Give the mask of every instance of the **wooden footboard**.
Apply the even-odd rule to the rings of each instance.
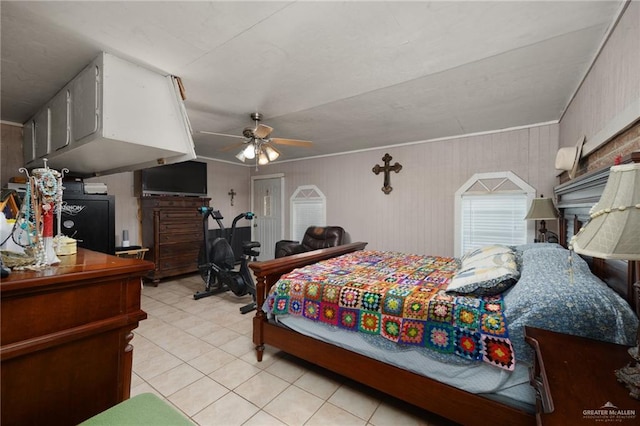
[[[481,424],[506,425],[535,425],[535,418],[532,414],[456,388],[437,381],[347,350],[303,335],[291,330],[269,323],[265,313],[260,309],[272,285],[285,273],[297,268],[351,252],[364,249],[366,243],[358,242],[332,248],[319,250],[263,262],[257,262],[250,265],[257,278],[257,310],[253,324],[253,341],[256,346],[257,358],[261,362],[265,343],[295,356],[383,392],[431,412],[465,425]]]
[[[249,267],[253,270],[256,277],[256,303],[258,308],[255,315],[253,325],[253,341],[256,346],[258,361],[261,361],[264,349],[264,343],[271,343],[264,340],[264,325],[268,324],[266,314],[260,309],[262,306],[270,289],[282,275],[295,269],[321,261],[359,250],[363,250],[366,246],[367,242],[356,242],[330,248],[317,250],[267,261],[250,263]]]

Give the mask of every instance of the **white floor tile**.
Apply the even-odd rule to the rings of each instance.
[[[330,403],[326,402],[320,408],[305,424],[305,426],[324,426],[329,425],[352,426],[363,426],[367,424],[366,421]]]
[[[257,407],[234,393],[230,392],[207,407],[192,417],[200,426],[237,426],[241,425],[256,414],[259,410]]]
[[[264,407],[268,403],[290,385],[289,383],[264,371],[262,371],[249,379],[234,389],[235,393],[241,396],[260,408]]]
[[[187,364],[182,364],[168,371],[158,375],[148,380],[149,384],[156,389],[163,395],[167,397],[205,376],[200,372]]]
[[[231,391],[208,377],[203,377],[171,395],[168,399],[177,407],[187,415],[192,416],[201,411],[208,406]]]
[[[396,400],[392,403],[379,394],[268,346],[264,350],[262,362],[258,362],[252,339],[252,324],[254,312],[244,315],[239,312],[239,307],[251,301],[250,296],[238,297],[228,292],[197,300],[192,295],[205,287],[198,273],[161,282],[158,286],[144,285],[141,306],[149,316],[134,331],[134,353],[131,396],[151,392],[166,400],[188,416],[198,426],[216,425],[271,426],[323,425],[330,426],[367,425],[373,426],[412,425],[451,426],[450,422]]]
[[[223,367],[225,368],[221,368],[208,375],[219,383],[232,390],[252,377],[260,372],[261,370],[251,365],[240,359],[236,359]]]
[[[379,400],[369,395],[359,388],[356,388],[349,385],[342,385],[332,395],[327,401],[364,420],[369,420],[379,404]]]
[[[277,396],[268,404],[264,407],[264,411],[279,419],[288,425],[293,426],[303,425],[308,420],[309,420],[322,405],[324,401],[304,390],[294,386],[290,386]]]

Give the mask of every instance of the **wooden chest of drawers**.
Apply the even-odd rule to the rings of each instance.
[[[143,245],[150,248],[146,259],[155,262],[155,268],[148,276],[156,283],[163,278],[197,271],[198,261],[198,255],[203,242],[203,220],[198,208],[209,205],[210,198],[170,196],[148,196],[141,198],[142,218],[142,233]]]

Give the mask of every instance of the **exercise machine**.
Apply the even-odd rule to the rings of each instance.
[[[204,243],[200,251],[198,262],[198,268],[205,284],[205,290],[193,294],[196,300],[231,290],[236,296],[252,295],[253,302],[239,308],[242,315],[250,312],[256,308],[255,284],[251,272],[248,267],[249,260],[255,261],[259,253],[260,242],[255,241],[243,242],[239,270],[235,271],[235,256],[232,249],[237,223],[241,219],[251,220],[256,216],[251,212],[242,213],[234,218],[228,239],[224,236],[226,231],[222,221],[223,217],[219,211],[207,206],[203,206],[198,209],[203,218]],[[213,218],[217,223],[222,233],[223,237],[218,237],[210,241],[208,229],[208,221],[209,217]]]

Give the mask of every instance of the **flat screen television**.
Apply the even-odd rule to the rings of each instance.
[[[204,196],[207,196],[207,164],[195,161],[188,161],[177,163],[150,168],[141,170],[140,175],[141,187],[143,196],[156,195]]]

